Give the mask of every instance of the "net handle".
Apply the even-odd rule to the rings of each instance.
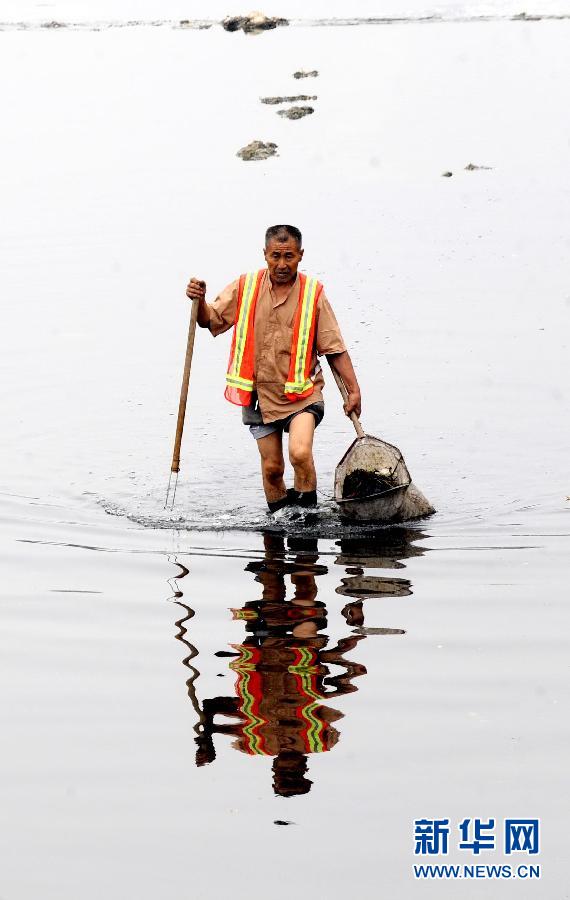
[[[345,385],[341,377],[331,364],[331,370],[343,399],[345,405],[348,401],[348,393]],[[354,411],[350,414],[350,418],[354,427],[358,438],[363,438],[365,434],[359,419]]]

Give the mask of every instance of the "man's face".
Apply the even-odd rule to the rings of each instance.
[[[298,267],[303,256],[303,249],[299,248],[294,238],[288,237],[286,240],[270,239],[264,251],[264,256],[268,266],[270,277],[273,283],[279,285],[283,285],[291,283],[295,280]]]

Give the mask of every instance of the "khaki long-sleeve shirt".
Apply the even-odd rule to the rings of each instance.
[[[315,388],[310,397],[290,402],[284,394],[284,385],[288,378],[294,321],[299,298],[300,280],[298,275],[286,297],[278,300],[273,291],[269,275],[266,270],[261,284],[255,312],[254,333],[255,372],[254,379],[263,421],[267,424],[287,416],[323,399],[322,392],[324,378],[317,356],[342,353],[346,348],[334,313],[323,289],[317,303],[316,338],[312,349],[311,376],[314,380]],[[213,303],[207,305],[209,316],[208,328],[214,337],[230,329],[235,324],[239,284],[239,278],[222,290]]]

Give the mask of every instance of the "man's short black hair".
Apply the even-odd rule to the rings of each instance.
[[[300,250],[302,246],[302,235],[300,230],[296,226],[282,224],[284,225],[275,225],[268,228],[265,235],[265,246],[267,246],[270,240],[275,239],[278,241],[285,241],[289,238],[293,238],[296,242]]]

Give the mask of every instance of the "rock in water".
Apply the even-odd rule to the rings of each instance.
[[[279,26],[285,26],[289,24],[288,19],[277,17],[269,17],[260,12],[255,11],[244,16],[227,16],[221,23],[224,29],[231,32],[242,30],[246,33],[260,33],[264,31],[273,29]]]
[[[319,73],[317,70],[309,70],[311,71],[304,70],[300,70],[293,73],[293,77],[296,79],[306,78],[313,77],[318,77]]]
[[[277,155],[277,145],[271,142],[263,143],[265,142],[255,140],[239,150],[236,155],[245,161],[265,160],[273,156]]]
[[[277,115],[293,120],[299,119],[311,114],[314,113],[314,108],[309,106],[294,106],[288,109],[278,111]]]

